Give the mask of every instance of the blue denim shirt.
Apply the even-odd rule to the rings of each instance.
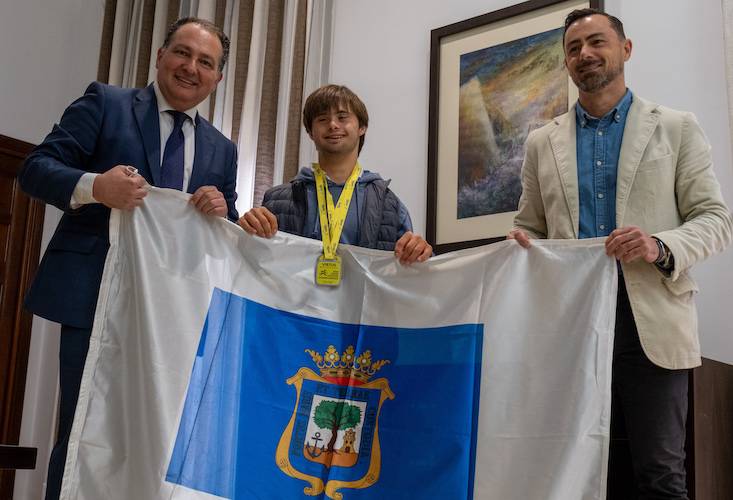
[[[608,236],[616,227],[615,212],[617,169],[627,115],[633,98],[631,93],[628,89],[625,94],[613,109],[601,118],[592,117],[583,109],[579,102],[575,105],[576,119],[577,162],[579,198],[579,239]]]

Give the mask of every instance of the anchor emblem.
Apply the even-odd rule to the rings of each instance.
[[[311,439],[313,440],[314,444],[310,447],[306,446],[306,452],[311,458],[316,458],[322,455],[325,451],[325,445],[318,449],[318,442],[323,440],[320,432],[315,432]]]

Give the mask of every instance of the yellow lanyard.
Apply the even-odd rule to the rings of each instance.
[[[317,163],[312,164],[315,179],[324,257],[328,259],[334,259],[348,211],[351,199],[357,182],[361,172],[361,168],[358,161],[345,184],[337,204],[334,206],[333,198],[327,186],[326,175]]]

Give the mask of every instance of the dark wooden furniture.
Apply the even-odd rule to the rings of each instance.
[[[703,359],[703,366],[693,371],[690,384],[690,400],[692,404],[688,424],[688,464],[689,488],[694,495],[689,496],[691,500],[733,500],[733,365],[707,359]]]

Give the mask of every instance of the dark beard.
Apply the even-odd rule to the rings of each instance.
[[[582,91],[590,93],[596,92],[604,88],[620,74],[623,72],[623,64],[610,68],[606,71],[602,71],[589,75],[584,80],[575,81],[577,87]]]

